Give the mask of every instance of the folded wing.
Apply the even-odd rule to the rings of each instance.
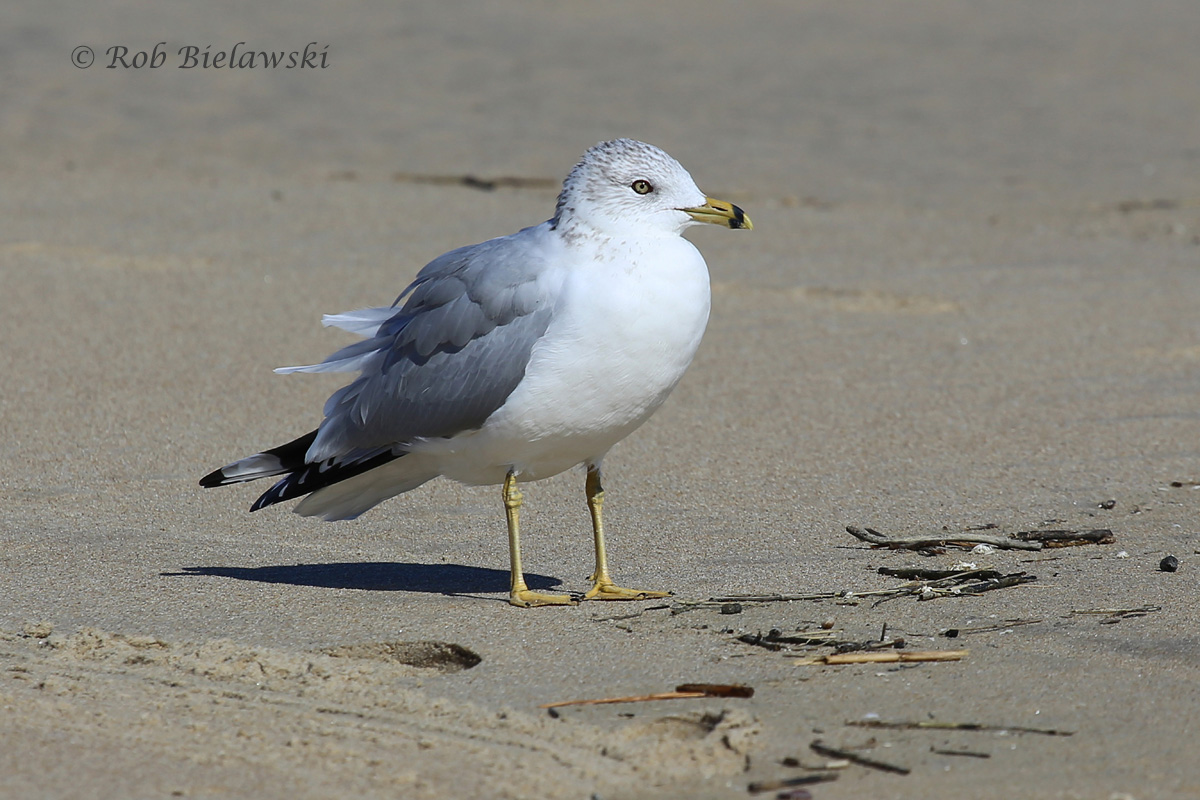
[[[449,252],[427,265],[391,308],[367,309],[326,317],[323,322],[368,337],[338,351],[319,364],[278,369],[282,373],[303,372],[359,371],[359,377],[329,397],[318,429],[285,445],[248,457],[206,476],[201,485],[214,486],[285,473],[285,477],[255,503],[255,509],[317,490],[403,456],[415,440],[452,436],[478,428],[505,401],[523,378],[534,347],[548,327],[553,310],[556,272],[526,246],[524,232]]]

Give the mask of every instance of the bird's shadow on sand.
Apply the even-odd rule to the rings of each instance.
[[[420,592],[446,594],[508,592],[510,575],[508,571],[453,564],[429,564],[394,562],[351,562],[344,563],[306,564],[248,567],[201,566],[183,568],[178,572],[163,572],[163,576],[215,576],[250,581],[341,589]],[[553,577],[526,573],[525,577],[528,587],[535,590],[546,589],[561,585],[562,581]]]

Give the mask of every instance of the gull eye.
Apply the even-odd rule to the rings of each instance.
[[[653,187],[647,180],[641,179],[637,179],[631,184],[631,188],[639,195],[644,195],[653,191]]]

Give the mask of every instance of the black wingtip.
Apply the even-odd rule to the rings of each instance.
[[[277,468],[264,473],[247,473],[231,479],[225,471],[247,460],[247,458],[213,471],[200,479],[199,486],[206,488],[210,488],[253,480],[271,475],[280,474],[301,469],[305,466],[305,455],[317,436],[318,430],[313,430],[283,445],[262,452],[250,457],[274,456],[277,461]]]
[[[406,455],[406,451],[396,452],[385,450],[365,459],[336,466],[309,463],[286,475],[260,496],[250,508],[251,512],[298,497],[306,495],[325,487],[359,475]]]
[[[405,455],[406,451],[394,452],[389,448],[362,453],[360,459],[337,464],[333,458],[325,462],[311,463],[305,461],[308,450],[319,432],[315,430],[286,444],[249,457],[260,461],[269,456],[274,463],[267,469],[245,470],[245,459],[212,472],[200,479],[200,487],[208,488],[245,482],[275,475],[284,475],[256,500],[249,510],[253,512],[272,505],[305,495],[373,469]],[[231,469],[233,477],[226,473]]]
[[[289,489],[295,482],[295,473],[286,476],[261,495],[249,508],[249,512],[253,513],[264,508],[291,498],[287,493]]]
[[[199,480],[199,485],[204,488],[212,488],[224,485],[225,475],[222,467],[206,475]]]

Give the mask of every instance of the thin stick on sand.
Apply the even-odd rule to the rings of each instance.
[[[1024,531],[1015,533],[1015,537],[1020,541],[1035,542],[1041,542],[1047,548],[1056,548],[1076,546],[1090,544],[1110,544],[1115,541],[1115,537],[1111,529],[1094,529],[1085,531],[1065,530]]]
[[[959,544],[966,546],[977,544],[985,544],[1002,549],[1032,550],[1037,551],[1043,549],[1042,542],[1025,542],[1007,538],[971,533],[949,533],[905,539],[896,539],[890,538],[870,528],[859,528],[855,526],[847,526],[846,531],[856,538],[873,545],[895,549],[920,549]]]
[[[993,732],[1006,731],[1016,733],[1026,733],[1056,736],[1068,736],[1075,735],[1073,731],[1015,726],[994,725],[975,723],[945,722],[932,720],[906,721],[853,720],[844,723],[851,726],[884,729],[919,729]]]
[[[822,756],[847,760],[859,765],[896,774],[906,775],[910,773],[911,769],[862,756],[852,751],[829,746],[820,741],[815,741],[810,744],[810,749]]]
[[[798,666],[817,665],[839,665],[873,663],[912,662],[940,662],[957,661],[967,656],[969,650],[908,651],[893,650],[885,651],[841,653],[830,654],[795,660],[793,664]]]
[[[725,697],[748,698],[753,696],[754,689],[748,686],[732,684],[684,684],[676,687],[674,691],[632,696],[561,701],[544,704],[538,707],[548,709],[578,705],[592,705],[695,698],[706,697]]]
[[[783,779],[754,782],[748,784],[747,789],[749,793],[755,794],[770,791],[775,791],[791,787],[809,785],[836,780],[839,776],[835,773],[825,772]]]
[[[1139,607],[1129,608],[1085,609],[1082,610],[1076,609],[1069,610],[1071,615],[1091,615],[1118,616],[1132,614],[1141,614],[1158,612],[1162,610],[1161,606],[1148,605]]]

